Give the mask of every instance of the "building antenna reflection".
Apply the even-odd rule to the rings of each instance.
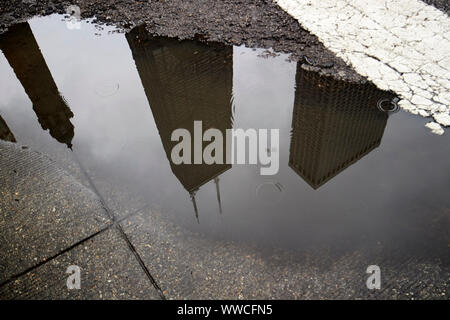
[[[219,177],[215,177],[217,178],[214,178],[214,181],[216,188],[217,199],[219,207],[219,213],[222,214],[222,207],[220,194]]]
[[[193,204],[195,216],[198,223],[199,223],[199,218],[198,209],[195,196],[197,191],[192,191],[194,192],[190,192],[190,197]]]

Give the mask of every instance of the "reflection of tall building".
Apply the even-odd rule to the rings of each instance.
[[[74,127],[69,119],[74,115],[60,94],[34,37],[31,29],[28,23],[21,23],[11,27],[10,26],[8,31],[0,36],[0,47],[32,103],[39,122],[44,130],[49,129],[50,135],[58,141],[67,144],[70,148],[74,133]]]
[[[328,77],[321,77],[315,73],[303,70],[298,63],[296,78],[296,89],[292,125],[289,166],[309,184],[316,189],[380,145],[388,117],[386,113],[380,111],[377,107],[377,102],[383,98],[394,98],[391,94],[380,90],[371,84],[358,85],[335,80]]]
[[[0,140],[8,141],[12,142],[16,142],[16,140],[13,134],[10,130],[6,123],[0,115]]]
[[[218,199],[220,208],[220,198],[218,182],[218,176],[232,167],[228,164],[189,164],[174,165],[171,160],[171,150],[178,142],[171,142],[171,135],[174,130],[180,128],[187,129],[194,138],[194,120],[202,120],[203,131],[212,128],[219,129],[225,138],[226,129],[232,128],[232,110],[231,106],[232,90],[232,47],[216,44],[207,45],[196,41],[180,41],[173,39],[150,38],[143,26],[134,29],[126,35],[129,44],[164,147],[165,151],[170,163],[172,171],[191,196],[196,210],[195,193],[201,186],[211,180],[216,182]]]

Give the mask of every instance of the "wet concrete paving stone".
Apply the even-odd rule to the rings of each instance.
[[[98,231],[111,221],[96,195],[65,171],[56,166],[54,162],[44,155],[34,150],[24,149],[19,145],[4,142],[0,141],[0,183],[1,187],[0,208],[0,214],[1,239],[0,254],[3,258],[0,265],[0,282],[4,282],[14,275],[24,271]]]
[[[160,295],[153,286],[116,228],[114,227],[104,231],[69,251],[44,264],[0,288],[0,299],[137,299],[160,299]],[[70,274],[66,273],[68,267],[76,264],[80,269],[80,289],[68,289],[67,280]]]
[[[99,173],[97,169],[89,169],[85,171],[89,178],[90,182],[89,185],[93,188],[95,188],[96,193],[100,194],[103,202],[104,202],[107,208],[116,219],[122,219],[125,217],[133,214],[148,206],[148,199],[144,196],[137,192],[134,192],[133,188],[124,187],[123,180],[110,174]]]
[[[445,262],[438,258],[423,260],[414,257],[406,258],[404,254],[378,244],[356,246],[355,250],[339,251],[331,247],[322,247],[296,254],[283,250],[269,250],[239,243],[214,240],[181,228],[154,211],[144,211],[121,223],[124,229],[167,299],[412,299],[447,299],[450,270]],[[367,279],[366,268],[372,264],[382,265],[382,290],[371,291],[367,289],[365,283]]]

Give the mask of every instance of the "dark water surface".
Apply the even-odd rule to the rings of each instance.
[[[422,126],[428,121],[402,112],[388,115],[377,109],[377,101],[394,97],[369,85],[352,85],[323,78],[305,70],[282,54],[274,56],[263,50],[170,39],[152,39],[139,27],[128,34],[108,32],[83,21],[79,30],[69,30],[59,16],[52,16],[17,25],[0,38],[0,138],[27,144],[39,150],[70,148],[94,181],[109,181],[111,189],[134,195],[179,224],[213,238],[255,242],[261,245],[299,249],[332,244],[347,246],[364,243],[396,244],[411,249],[424,247],[430,253],[448,249],[450,205],[450,132],[438,137]],[[259,165],[176,165],[170,162],[171,134],[176,127],[192,130],[194,120],[202,120],[204,129],[217,128],[222,132],[230,128],[280,129],[279,153],[280,169],[275,176],[260,176]]]

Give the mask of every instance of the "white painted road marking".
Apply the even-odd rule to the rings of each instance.
[[[299,21],[304,28],[316,35],[327,48],[354,68],[356,72],[366,77],[381,89],[394,91],[401,99],[399,104],[404,110],[426,117],[433,117],[435,122],[427,123],[434,133],[443,134],[442,126],[450,126],[450,19],[446,14],[431,6],[416,0],[275,0],[282,9]]]

